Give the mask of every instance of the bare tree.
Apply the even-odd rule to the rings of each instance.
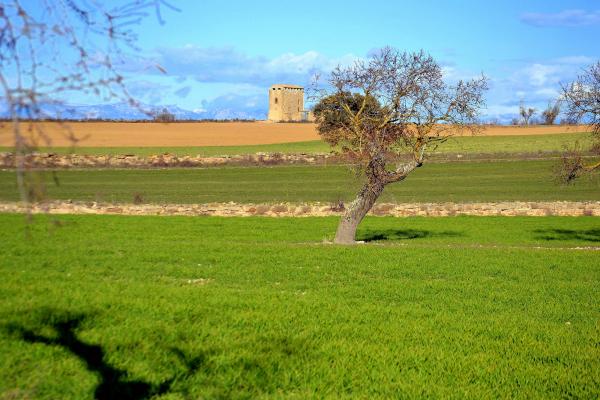
[[[476,122],[479,110],[484,105],[483,94],[487,87],[487,79],[483,77],[450,85],[444,82],[441,67],[432,57],[422,51],[415,53],[402,52],[391,48],[383,48],[366,61],[359,60],[349,67],[339,67],[332,72],[329,79],[331,89],[321,92],[320,100],[314,110],[319,133],[324,140],[354,161],[355,166],[364,174],[365,183],[354,201],[349,205],[340,221],[335,238],[335,243],[354,244],[357,226],[372,207],[383,191],[386,185],[403,180],[426,160],[427,152],[434,149],[452,135],[462,130],[474,131],[478,129]],[[393,159],[397,162],[394,168],[387,166]]]
[[[560,105],[558,101],[557,101],[553,103],[555,104],[549,103],[547,107],[542,113],[543,123],[546,125],[553,125],[555,122],[557,118],[560,113]]]
[[[108,9],[99,2],[82,0],[0,0],[0,100],[8,111],[13,134],[18,186],[22,201],[29,201],[38,197],[41,188],[27,171],[27,156],[40,145],[51,146],[50,139],[40,124],[36,124],[35,120],[53,118],[48,109],[59,109],[65,98],[78,94],[91,95],[103,100],[118,99],[138,108],[138,103],[127,93],[123,76],[118,71],[119,64],[136,52],[136,33],[131,29],[153,10],[162,24],[161,10],[162,6],[174,8],[163,0],[137,0],[124,3],[120,6]],[[63,124],[64,133],[75,145],[79,139]]]
[[[528,108],[524,106],[523,102],[521,102],[519,109],[519,113],[522,119],[524,125],[529,125],[531,121],[531,119],[536,112],[536,109],[530,107]]]
[[[584,164],[584,160],[579,142],[575,142],[572,148],[567,148],[560,158],[558,162],[554,167],[554,174],[557,182],[563,184],[568,184],[573,182],[583,174],[586,172]]]
[[[583,122],[589,124],[592,128],[595,135],[600,135],[600,60],[596,64],[592,65],[588,68],[573,82],[567,85],[561,87],[562,93],[566,106],[566,115],[568,120],[578,122]]]
[[[600,60],[589,67],[570,84],[561,86],[562,95],[566,108],[566,117],[567,121],[578,123],[581,122],[588,124],[592,129],[593,141],[591,151],[596,154],[600,154]],[[557,168],[557,177],[563,183],[570,183],[583,174],[600,170],[600,162],[586,163],[582,156],[579,144],[577,142],[573,148],[567,150]]]
[[[554,104],[550,103],[548,103],[548,105],[544,111],[542,113],[542,120],[545,126],[546,125],[553,125],[556,121],[556,119],[560,113],[560,102],[555,100]]]
[[[162,111],[158,112],[154,115],[154,120],[158,122],[168,123],[170,122],[174,122],[175,120],[175,115],[168,110],[167,108],[163,108]]]

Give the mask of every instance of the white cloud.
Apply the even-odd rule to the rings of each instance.
[[[553,26],[574,27],[596,25],[600,25],[600,10],[593,11],[589,11],[578,9],[570,9],[554,13],[525,13],[521,15],[520,20],[526,24],[538,27],[548,27]]]
[[[562,64],[575,64],[582,65],[591,64],[594,62],[594,58],[586,56],[580,56],[570,56],[557,58],[555,61]]]
[[[466,81],[481,78],[481,73],[474,73],[470,71],[462,70],[450,65],[442,65],[441,70],[443,78],[447,83],[451,84],[455,84],[461,80]]]
[[[488,109],[484,113],[485,117],[492,118],[498,118],[505,122],[509,122],[513,117],[517,117],[519,104],[522,100],[526,105],[541,110],[545,108],[549,102],[556,100],[560,95],[560,85],[574,80],[584,67],[590,64],[591,58],[583,55],[575,55],[535,62],[522,64],[507,75],[493,77],[491,88],[487,96]]]
[[[551,81],[555,81],[556,80],[561,69],[561,65],[548,65],[536,63],[525,68],[524,72],[528,77],[530,83],[535,86],[542,86],[546,84]]]
[[[328,57],[315,51],[308,51],[301,54],[287,53],[271,58],[256,56],[249,56],[230,47],[220,48],[206,48],[193,45],[188,45],[178,48],[159,48],[151,60],[147,60],[140,64],[146,70],[148,65],[157,64],[162,66],[167,72],[169,76],[191,78],[199,82],[216,83],[244,83],[259,86],[268,86],[275,83],[282,83],[307,84],[315,73],[322,73],[330,71],[339,64],[347,64],[357,58],[350,54],[337,58]]]
[[[558,97],[559,96],[559,92],[558,87],[546,87],[534,91],[533,94],[537,97],[542,97],[550,99],[554,99]]]
[[[529,92],[532,89],[539,90],[545,87],[557,87],[562,83],[573,80],[589,62],[591,59],[585,56],[575,56],[571,57],[565,57],[547,61],[548,62],[540,62],[527,65],[513,74],[511,78],[514,83],[522,85],[524,87],[529,87]]]

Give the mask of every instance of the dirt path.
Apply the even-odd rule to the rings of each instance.
[[[165,146],[228,146],[284,143],[319,140],[314,124],[304,123],[287,123],[283,124],[263,122],[232,123],[173,123],[169,124],[145,122],[139,123],[111,122],[72,122],[67,125],[74,135],[82,140],[76,145],[83,147],[154,147]],[[487,127],[482,134],[491,136],[504,135],[530,135],[553,134],[568,132],[585,132],[587,127],[545,126],[519,127],[508,126]],[[44,122],[37,124],[50,139],[52,146],[65,147],[73,144],[61,124],[50,122]],[[0,146],[13,146],[14,140],[10,123],[2,122],[0,126]],[[27,132],[29,124],[23,123],[23,130]],[[47,145],[41,140],[37,140],[39,146]]]
[[[0,203],[0,212],[13,213],[86,214],[131,215],[162,215],[244,217],[253,216],[276,217],[320,217],[341,215],[343,208],[336,204],[314,203],[246,204],[232,203],[184,204],[119,204],[65,201],[51,201],[29,205],[14,202]],[[406,203],[398,204],[386,203],[376,204],[371,211],[370,215],[399,217],[416,216],[438,217],[462,215],[491,216],[600,216],[600,202],[592,201],[577,202],[558,201],[554,202],[507,202],[485,203]]]

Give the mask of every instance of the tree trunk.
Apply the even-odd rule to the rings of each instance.
[[[340,244],[354,244],[357,227],[372,207],[383,191],[384,187],[384,183],[374,182],[367,182],[363,188],[362,188],[357,197],[350,205],[342,217],[338,226],[335,238],[333,243]]]

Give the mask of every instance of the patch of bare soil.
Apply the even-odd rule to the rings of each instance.
[[[226,146],[272,144],[320,140],[314,123],[272,123],[259,121],[257,122],[232,122],[220,123],[198,122],[165,123],[151,122],[69,122],[65,124],[74,137],[81,139],[76,145],[82,147],[129,147],[192,146]],[[585,126],[489,126],[481,134],[494,136],[499,135],[535,135],[571,132],[584,132],[588,130]],[[54,122],[40,122],[35,124],[49,137],[52,146],[65,147],[74,145],[62,124]],[[14,140],[11,123],[7,122],[0,122],[0,146],[13,146]],[[29,123],[22,123],[24,133],[29,132]],[[39,140],[37,145],[42,146],[47,145]]]
[[[319,140],[314,124],[298,123],[289,123],[281,124],[261,122],[203,123],[167,123],[145,122],[136,123],[116,122],[69,122],[65,124],[75,137],[83,139],[76,146],[91,147],[122,147],[197,146],[225,146],[267,144]],[[63,125],[53,122],[43,122],[37,124],[45,133],[50,138],[52,146],[69,146],[74,145],[66,133]],[[0,127],[0,146],[10,146],[14,143],[10,123],[3,123]]]

